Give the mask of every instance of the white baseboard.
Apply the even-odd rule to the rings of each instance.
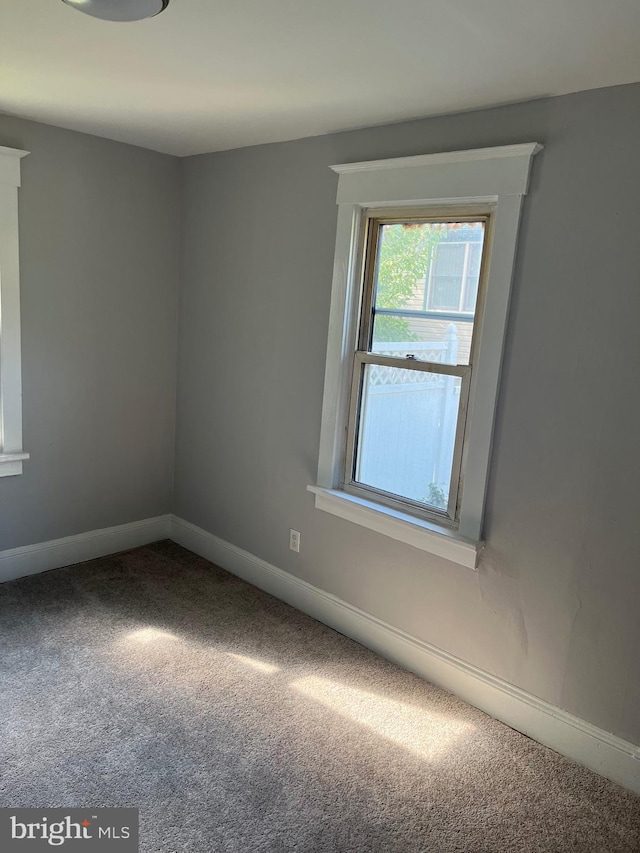
[[[386,623],[180,518],[172,517],[170,539],[284,601],[433,683],[442,687],[511,727],[636,793],[640,793],[640,748],[532,695]]]
[[[103,529],[95,530],[46,542],[16,548],[0,552],[0,582],[6,581],[97,558],[160,540],[169,538],[171,531],[171,515],[165,515]]]

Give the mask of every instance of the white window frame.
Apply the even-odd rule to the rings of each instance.
[[[316,508],[475,570],[482,545],[482,524],[496,403],[522,201],[527,192],[532,158],[543,147],[537,143],[524,144],[331,166],[338,175],[338,218],[326,363],[317,484],[307,487],[315,496]],[[346,492],[342,489],[354,353],[356,349],[360,317],[364,248],[362,244],[363,219],[370,208],[458,208],[468,205],[485,205],[492,210],[493,237],[486,279],[483,316],[479,319],[477,354],[471,381],[463,464],[463,485],[457,530]]]
[[[0,477],[21,475],[23,461],[29,458],[29,454],[23,452],[22,433],[22,402],[19,271],[18,198],[18,188],[20,184],[20,160],[30,152],[0,146]]]

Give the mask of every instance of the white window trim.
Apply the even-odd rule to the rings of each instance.
[[[522,200],[527,192],[532,158],[543,147],[537,143],[515,145],[331,166],[338,175],[338,218],[327,351],[317,483],[307,488],[315,494],[315,507],[470,568],[476,568],[478,555],[482,547],[482,523],[494,420]],[[493,239],[477,357],[471,383],[462,498],[459,526],[456,531],[348,494],[341,490],[353,360],[356,343],[360,305],[362,251],[359,244],[363,218],[368,208],[463,205],[490,204],[494,212]]]
[[[22,436],[22,401],[20,315],[18,208],[18,188],[20,184],[20,160],[30,152],[0,146],[0,477],[22,474],[22,462],[30,456],[23,451]]]

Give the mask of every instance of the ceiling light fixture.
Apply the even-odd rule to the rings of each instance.
[[[168,6],[169,0],[61,0],[66,4],[80,11],[97,18],[105,20],[124,22],[135,21],[153,17],[161,13]]]

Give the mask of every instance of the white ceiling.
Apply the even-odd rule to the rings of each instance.
[[[640,0],[230,0],[171,0],[166,12],[148,21],[122,24],[92,19],[57,0],[0,0],[0,111],[180,155],[213,151],[559,94],[640,80]]]

